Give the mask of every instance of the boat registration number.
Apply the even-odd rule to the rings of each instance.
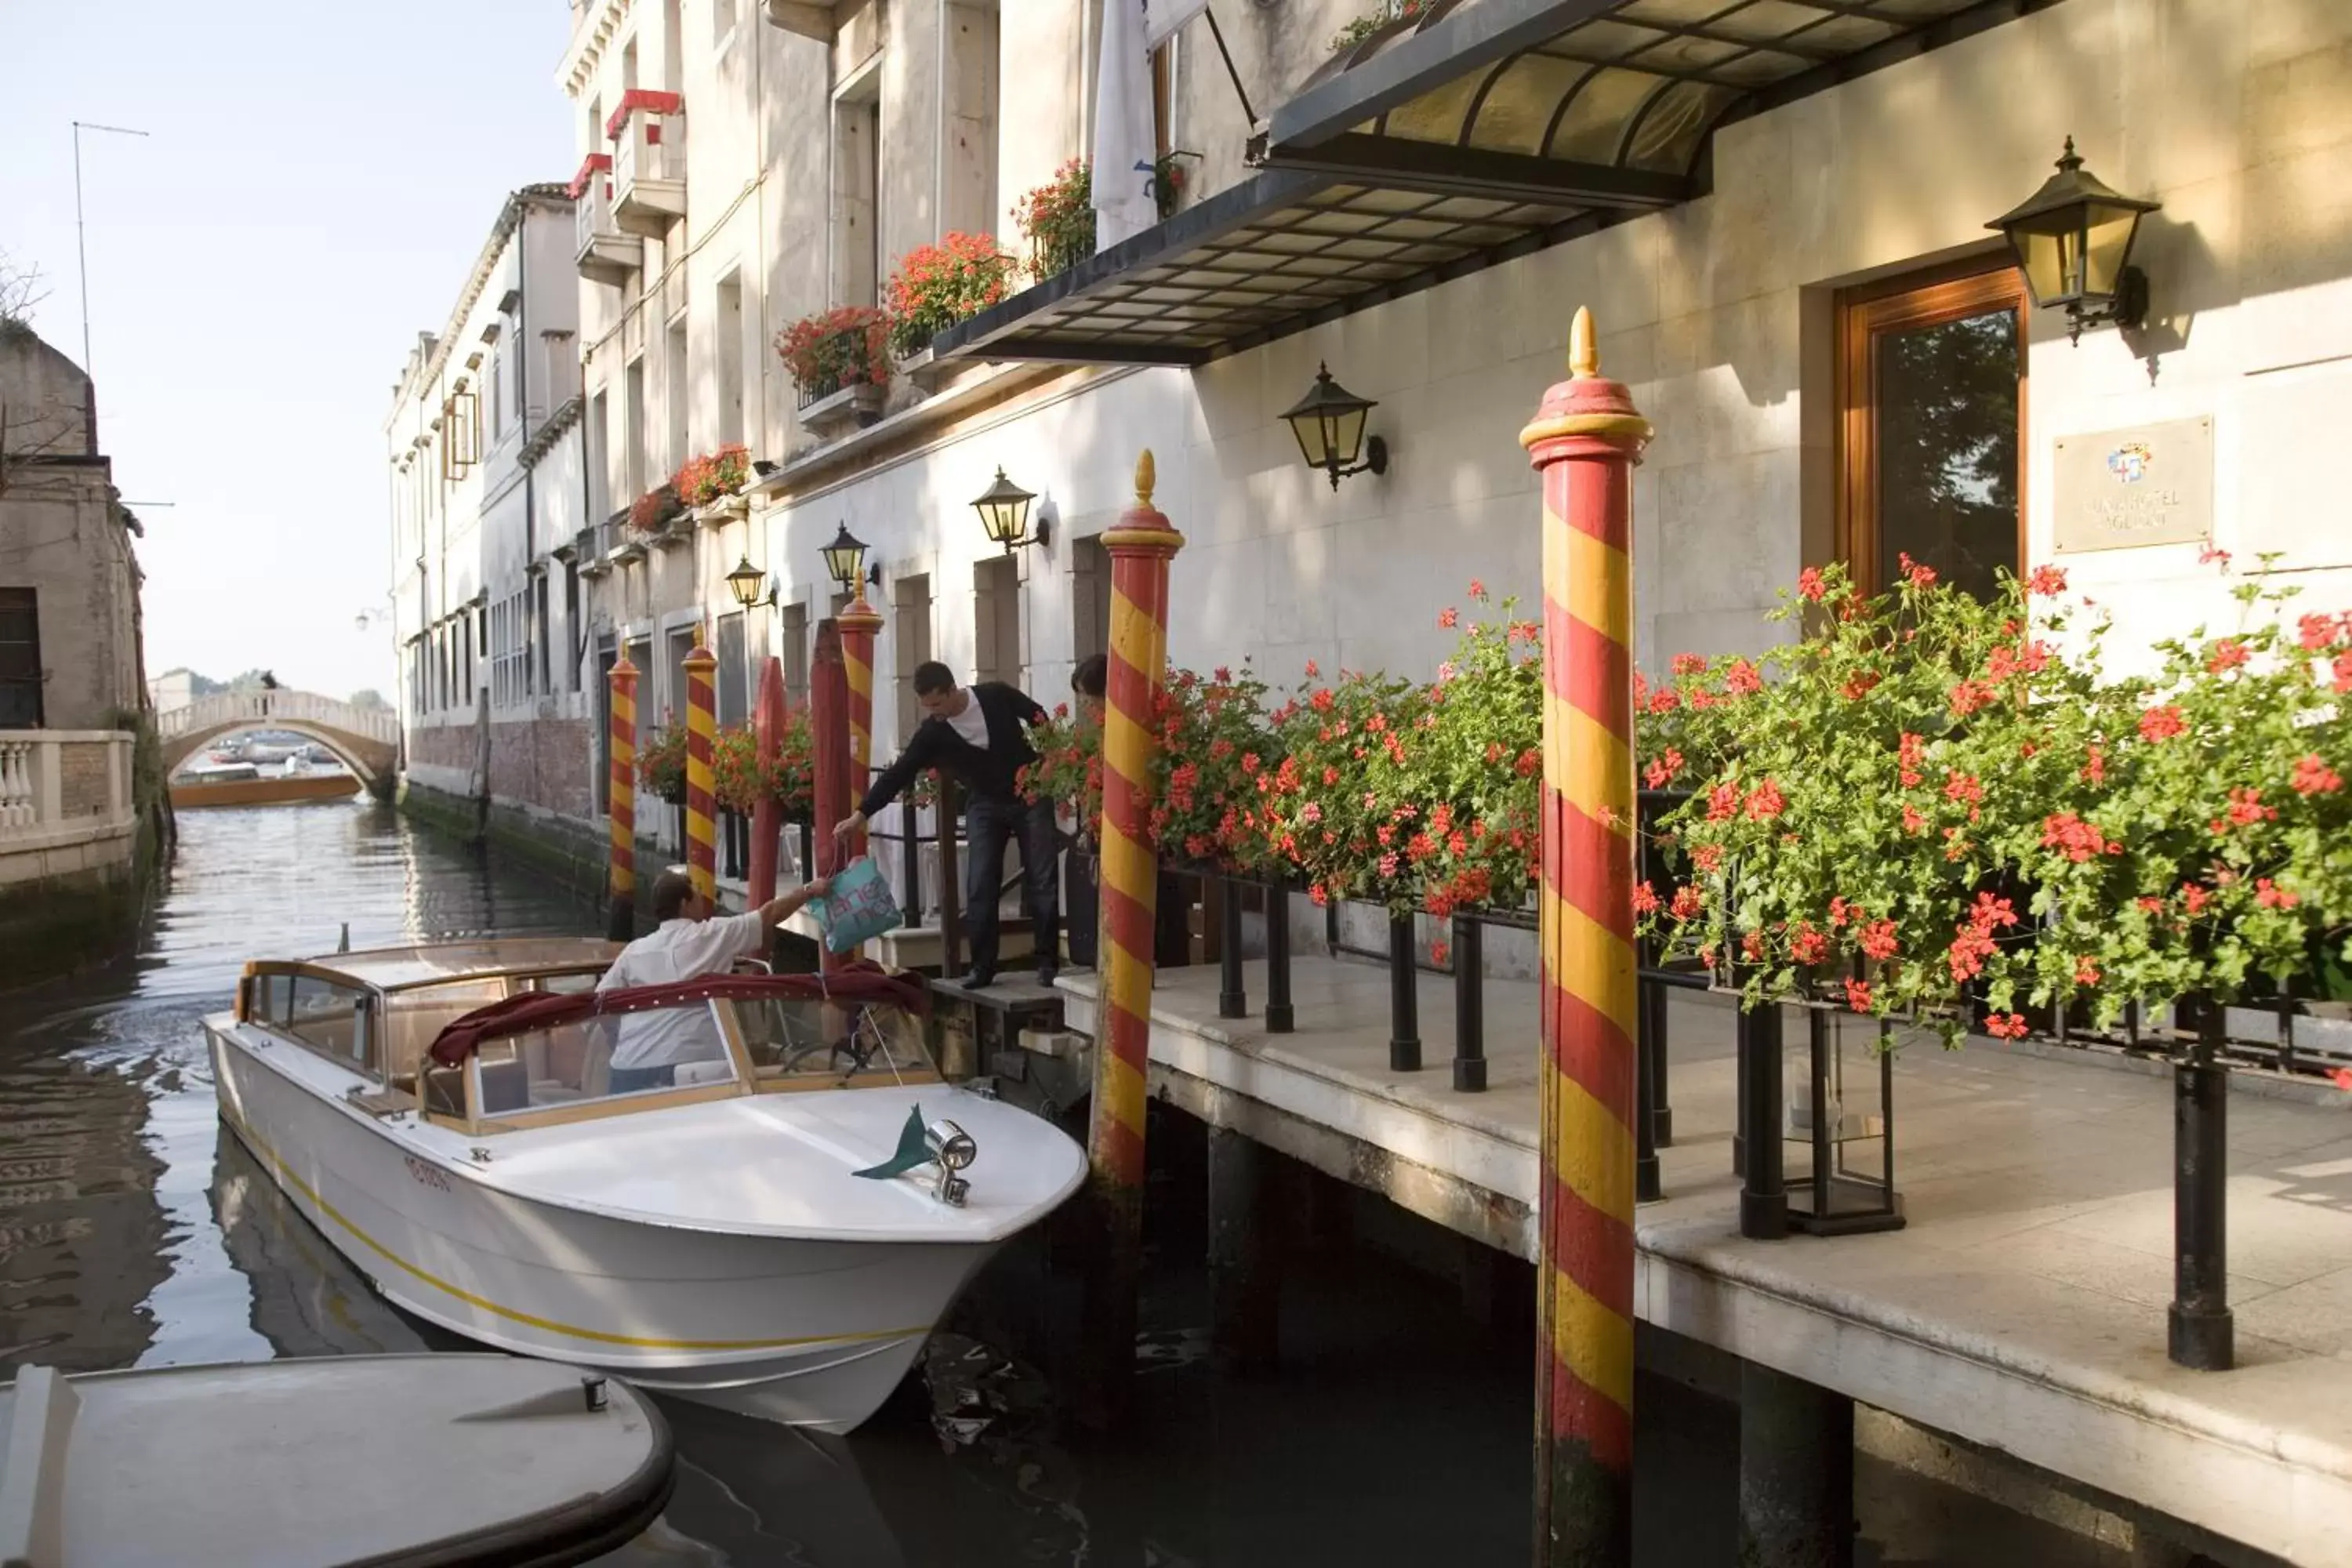
[[[404,1157],[408,1170],[413,1178],[420,1184],[445,1192],[451,1191],[450,1184],[445,1173],[430,1163],[411,1155]]]

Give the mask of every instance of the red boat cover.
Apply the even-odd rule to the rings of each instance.
[[[528,993],[500,1000],[463,1015],[440,1030],[429,1050],[431,1059],[441,1066],[459,1066],[483,1041],[562,1026],[587,1019],[675,1006],[706,1000],[780,998],[888,1005],[927,1016],[930,994],[917,979],[896,975],[869,962],[861,962],[822,974],[744,975],[719,974],[672,984],[570,994]]]

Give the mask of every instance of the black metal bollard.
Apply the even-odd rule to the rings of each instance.
[[[1787,1236],[1788,1206],[1783,1177],[1784,1163],[1780,1125],[1783,1097],[1783,1037],[1780,1005],[1769,1003],[1752,1011],[1743,1009],[1738,1016],[1738,1056],[1742,1070],[1739,1117],[1744,1152],[1739,1212],[1741,1236],[1756,1239],[1777,1239]]]
[[[1652,1085],[1650,1131],[1654,1148],[1673,1147],[1673,1117],[1669,1091],[1669,992],[1664,983],[1653,981],[1643,984],[1643,994],[1653,996],[1653,1019],[1644,1063]]]
[[[1288,1033],[1295,1029],[1295,1012],[1292,1000],[1288,891],[1287,883],[1278,878],[1265,884],[1266,910],[1267,996],[1265,1013],[1265,1027],[1269,1033]]]
[[[2182,1017],[2196,1035],[2175,1058],[2175,1156],[2176,1295],[2168,1311],[2168,1355],[2175,1363],[2199,1370],[2230,1370],[2234,1363],[2233,1320],[2226,1300],[2227,1073],[2221,1060],[2225,1036],[2224,1010],[2208,998],[2197,998],[2181,1004]]]
[[[1391,1039],[1390,1043],[1390,1068],[1395,1071],[1418,1071],[1423,1065],[1417,1025],[1417,980],[1415,965],[1413,919],[1411,914],[1391,914],[1389,958],[1391,985]]]
[[[1239,1018],[1247,1016],[1247,1006],[1241,937],[1242,917],[1241,884],[1228,875],[1218,877],[1220,939],[1219,942],[1220,973],[1219,1016],[1226,1018]]]
[[[1456,1043],[1453,1067],[1453,1086],[1456,1091],[1479,1092],[1487,1089],[1487,1068],[1483,1043],[1483,926],[1475,917],[1457,913],[1453,920]]]

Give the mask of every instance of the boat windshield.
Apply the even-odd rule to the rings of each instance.
[[[895,1078],[929,1077],[932,1070],[919,1017],[904,1008],[876,1002],[845,1002],[781,994],[736,999],[731,1005],[759,1086],[773,1087],[821,1080],[841,1081],[863,1074],[886,1074]]]
[[[705,1000],[614,1016],[591,1016],[483,1040],[472,1056],[478,1078],[479,1115],[494,1117],[591,1103],[613,1102],[667,1090],[736,1083],[739,1079],[717,1010],[725,1004]],[[464,1114],[462,1068],[433,1067],[428,1071],[427,1111],[454,1116]]]
[[[445,1026],[486,1005],[525,992],[572,993],[592,990],[598,977],[594,972],[531,976],[490,975],[404,987],[383,993],[384,1051],[385,1077],[393,1086],[414,1093],[418,1062]]]

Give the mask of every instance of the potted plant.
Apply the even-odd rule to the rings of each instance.
[[[1029,246],[1028,271],[1040,282],[1062,272],[1096,253],[1096,219],[1091,199],[1090,161],[1076,158],[1060,166],[1052,181],[1025,194],[1012,210],[1017,227]]]
[[[765,762],[760,755],[755,724],[746,723],[721,727],[715,732],[712,757],[714,794],[719,804],[749,818],[764,799],[776,802],[786,823],[810,821],[813,806],[813,739],[806,708],[788,713],[775,758]]]
[[[1183,160],[1198,161],[1200,155],[1193,151],[1173,150],[1154,159],[1150,188],[1154,199],[1157,216],[1162,222],[1173,216],[1180,206],[1182,194],[1189,183],[1187,173],[1181,164]]]
[[[730,443],[720,446],[715,452],[690,458],[672,479],[672,489],[685,505],[696,509],[705,522],[719,522],[743,516],[748,507],[741,496],[752,475],[748,450],[742,444]]]
[[[798,394],[801,423],[822,437],[876,422],[884,408],[890,374],[887,342],[890,318],[882,310],[865,307],[844,307],[802,319],[777,334],[776,347],[793,380]]]
[[[682,806],[686,799],[688,737],[686,730],[673,721],[671,714],[665,713],[663,726],[653,733],[637,753],[637,773],[640,787],[667,804]]]
[[[939,378],[930,359],[930,342],[941,331],[1007,299],[1019,264],[999,249],[992,237],[950,232],[936,245],[920,246],[901,258],[886,288],[890,318],[889,344],[919,383],[933,390]]]
[[[1436,4],[1436,0],[1379,0],[1370,9],[1344,26],[1331,39],[1330,49],[1333,54],[1345,53],[1386,32],[1417,21]]]

